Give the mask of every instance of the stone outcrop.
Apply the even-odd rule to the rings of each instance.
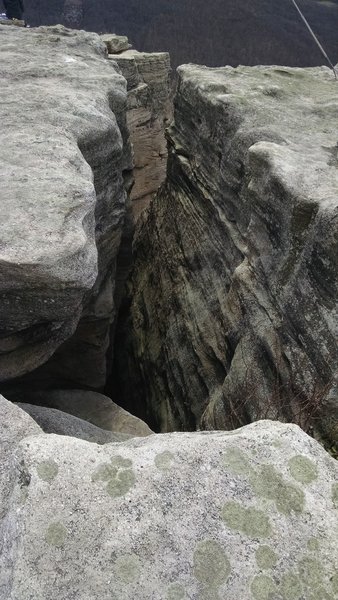
[[[81,439],[90,442],[102,445],[108,443],[124,441],[132,436],[122,433],[114,433],[98,427],[89,422],[59,410],[43,406],[38,406],[25,403],[16,404],[23,410],[28,413],[45,433],[62,435]]]
[[[166,174],[167,154],[165,135],[165,128],[168,124],[171,113],[171,108],[169,100],[169,82],[170,60],[168,53],[142,53],[130,48],[124,51],[128,41],[125,37],[107,35],[101,36],[107,46],[110,59],[118,64],[123,76],[127,79],[128,101],[127,121],[133,148],[134,184],[130,194],[133,222],[137,221],[141,211],[148,206],[155,193],[163,182]]]
[[[32,402],[32,404],[27,404],[27,411],[37,421],[44,431],[46,431],[44,424],[44,415],[49,416],[43,410],[53,409],[65,415],[66,413],[82,421],[85,421],[99,428],[110,432],[128,434],[136,437],[149,435],[153,433],[149,427],[145,423],[116,404],[108,397],[102,394],[96,392],[81,390],[54,390],[35,392],[31,392],[26,390],[21,394],[20,401],[27,403]],[[53,433],[62,433],[59,430]],[[20,405],[24,408],[24,404]]]
[[[337,436],[337,240],[338,226],[337,121],[338,109],[337,86],[331,72],[325,68],[303,70],[272,67],[210,69],[186,65],[180,69],[173,127],[168,132],[169,158],[167,182],[138,226],[134,242],[134,268],[116,342],[121,350],[117,359],[117,372],[121,374],[121,390],[127,390],[125,407],[153,417],[153,426],[163,431],[184,428],[231,429],[260,418],[277,418],[298,423],[307,431],[316,431],[332,439]]]
[[[133,168],[126,122],[126,81],[106,58],[106,48],[97,35],[57,27],[35,30],[1,29],[1,56],[2,82],[0,91],[2,116],[0,155],[2,214],[0,226],[1,247],[0,260],[0,292],[1,332],[0,375],[2,382],[30,372],[54,354],[47,371],[43,369],[36,377],[59,380],[74,380],[82,385],[103,386],[105,379],[105,354],[108,344],[109,328],[114,315],[113,291],[116,257],[119,250],[125,214],[126,194],[123,181],[123,171]]]
[[[335,566],[337,559],[337,524],[335,507],[338,500],[337,464],[318,444],[303,433],[298,427],[269,422],[259,422],[234,432],[167,434],[101,446],[75,439],[35,432],[16,443],[8,456],[7,465],[11,474],[10,501],[2,515],[2,543],[0,551],[0,597],[10,600],[67,600],[71,598],[113,600],[157,599],[226,600],[305,600],[335,599],[338,589],[338,581]],[[1,402],[0,440],[9,426],[7,407]],[[0,481],[7,475],[0,461]],[[23,412],[19,419],[30,419]]]

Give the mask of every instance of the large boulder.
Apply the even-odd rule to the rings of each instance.
[[[1,220],[0,225],[1,252],[0,259],[0,381],[6,381],[32,371],[54,354],[48,373],[43,369],[36,377],[78,382],[82,385],[103,386],[106,376],[105,354],[108,346],[109,329],[114,316],[113,293],[116,261],[125,214],[126,195],[122,173],[133,168],[126,123],[127,82],[107,58],[106,47],[96,34],[71,31],[60,26],[34,30],[6,27],[1,29],[0,44],[2,81],[0,91],[1,116],[0,139]]]
[[[337,464],[320,446],[297,427],[273,422],[259,422],[234,432],[167,434],[103,446],[54,435],[40,435],[23,439],[13,452],[13,458],[27,474],[24,482],[16,472],[0,558],[0,598],[15,600],[69,600],[74,597],[83,600],[185,600],[239,600],[333,600],[338,592],[337,559],[337,527],[336,508],[338,499]]]
[[[53,433],[81,439],[92,443],[103,444],[114,442],[120,442],[132,437],[126,433],[114,433],[98,427],[89,422],[59,410],[48,407],[34,405],[22,403],[17,403],[17,406],[30,415],[39,426],[46,433]]]
[[[28,403],[26,406],[27,411],[35,418],[38,413],[40,408],[48,407],[75,417],[88,422],[103,430],[116,433],[123,433],[135,436],[145,436],[153,433],[146,423],[128,412],[116,404],[108,397],[100,393],[83,390],[48,390],[50,391],[31,392],[27,391],[23,392],[20,399],[22,402],[21,406],[24,410],[24,403]],[[61,431],[56,431],[53,433],[61,433]]]
[[[260,418],[277,418],[298,423],[307,431],[333,439],[338,437],[337,365],[338,197],[337,147],[338,109],[337,84],[329,68],[297,69],[270,67],[248,67],[211,69],[189,65],[180,68],[173,126],[168,130],[169,159],[167,180],[148,212],[142,215],[134,241],[134,267],[116,340],[117,373],[121,375],[121,395],[133,410],[154,415],[155,425],[165,431],[183,428],[231,429]]]

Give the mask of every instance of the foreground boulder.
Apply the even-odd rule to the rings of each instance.
[[[2,80],[0,94],[2,117],[0,132],[0,169],[2,218],[0,224],[1,253],[0,258],[0,381],[5,381],[32,371],[54,354],[47,377],[96,386],[104,385],[106,374],[105,354],[108,346],[110,324],[114,316],[113,291],[116,259],[119,248],[125,213],[126,193],[122,174],[133,167],[126,123],[127,82],[106,57],[106,47],[96,34],[72,31],[59,27],[30,30],[2,26],[0,40]]]
[[[117,336],[117,371],[121,376],[120,392],[138,414],[151,414],[157,427],[164,431],[184,428],[231,429],[260,418],[277,418],[298,423],[307,431],[338,439],[337,363],[338,199],[337,145],[338,101],[336,82],[329,68],[297,69],[266,67],[249,67],[210,69],[189,65],[180,68],[174,122],[168,133],[169,159],[167,181],[139,225],[134,242],[134,268]]]
[[[334,565],[338,558],[336,543],[338,533],[335,507],[338,501],[337,463],[316,443],[297,427],[265,421],[231,432],[168,434],[103,446],[54,435],[33,435],[18,443],[11,456],[11,500],[4,516],[0,566],[0,597],[9,600],[69,600],[74,597],[83,600],[175,600],[180,599],[203,600],[304,600],[335,599],[338,589],[338,580]]]

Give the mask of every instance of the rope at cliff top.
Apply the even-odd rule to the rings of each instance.
[[[311,35],[315,41],[321,52],[327,61],[331,68],[334,74],[336,80],[337,78],[337,72],[335,67],[331,61],[323,47],[319,41],[307,20],[303,14],[296,1],[297,0],[291,0],[291,1],[295,7],[301,18],[305,24]]]

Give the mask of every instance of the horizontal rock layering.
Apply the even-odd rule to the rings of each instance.
[[[97,35],[55,27],[36,30],[1,29],[1,82],[0,97],[2,120],[0,131],[0,173],[2,205],[0,263],[0,377],[2,381],[25,374],[47,360],[64,341],[70,338],[81,321],[72,343],[59,351],[51,369],[54,376],[79,380],[84,384],[101,385],[105,382],[105,352],[107,347],[109,326],[114,314],[112,295],[116,257],[119,247],[125,213],[126,194],[121,173],[133,167],[126,123],[127,82],[106,58],[106,48]],[[83,362],[79,367],[78,356],[81,352]]]
[[[126,306],[130,307],[119,330],[117,340],[127,340],[125,354],[120,356],[118,367],[131,405],[154,416],[154,425],[163,431],[179,428],[232,428],[259,418],[271,417],[295,421],[310,432],[314,426],[329,437],[337,436],[337,314],[338,156],[337,151],[338,103],[336,82],[328,69],[251,68],[247,67],[211,69],[189,65],[180,68],[174,123],[168,134],[169,160],[167,182],[138,228],[134,244],[135,263]]]
[[[100,446],[68,437],[44,434],[27,414],[2,399],[0,433],[2,459],[0,465],[0,534],[3,541],[0,551],[0,598],[8,600],[136,600],[269,600],[333,600],[338,592],[337,559],[337,524],[335,507],[338,501],[337,463],[313,440],[304,434],[298,427],[269,422],[256,423],[235,432],[193,433],[158,435]],[[8,494],[3,495],[5,481]]]

